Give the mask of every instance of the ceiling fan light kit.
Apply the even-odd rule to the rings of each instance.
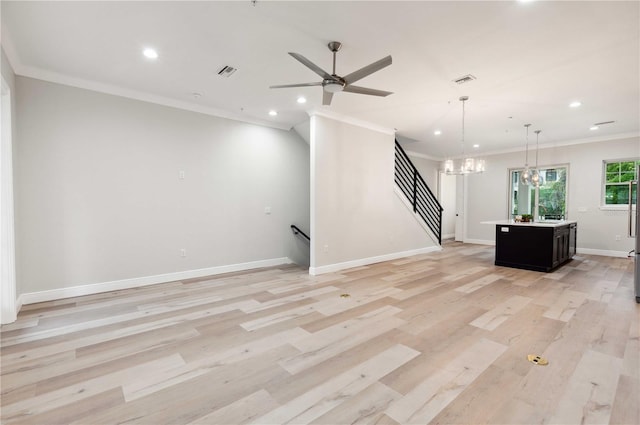
[[[389,96],[392,92],[351,85],[353,83],[386,67],[392,64],[392,58],[390,55],[366,66],[343,77],[336,74],[336,55],[342,46],[341,42],[333,41],[327,44],[329,49],[333,54],[333,61],[332,74],[330,74],[303,56],[297,53],[289,52],[290,57],[291,56],[323,78],[321,82],[302,83],[270,86],[270,88],[286,88],[316,86],[322,86],[323,90],[323,105],[330,105],[332,100],[333,94],[342,91],[352,93],[369,95],[383,97]]]
[[[462,102],[462,154],[460,159],[449,159],[444,162],[444,172],[448,175],[461,175],[481,173],[485,171],[485,161],[481,159],[465,156],[465,126],[464,122],[465,118],[465,102],[470,98],[467,96],[463,96],[458,99]]]

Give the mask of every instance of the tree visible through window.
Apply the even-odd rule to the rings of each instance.
[[[538,208],[538,216],[534,220],[543,219],[564,219],[567,215],[566,203],[567,195],[567,183],[568,165],[548,167],[540,167],[539,171],[545,183],[539,187],[524,185],[520,182],[520,177],[521,169],[510,169],[510,203],[509,210],[512,218],[517,215],[528,214],[535,214],[537,204]]]
[[[629,181],[638,180],[637,167],[640,163],[640,159],[629,159],[631,160],[613,161],[604,161],[604,205],[629,205]],[[637,203],[637,191],[634,190],[632,203]]]

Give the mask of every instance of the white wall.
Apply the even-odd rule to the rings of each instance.
[[[348,263],[352,265],[403,252],[422,249],[433,248],[434,244],[394,191],[394,134],[381,132],[350,123],[343,122],[323,116],[316,115],[311,117],[311,240],[311,273],[340,269],[340,264]]]
[[[425,158],[412,153],[408,153],[409,157],[416,167],[433,193],[436,195],[443,209],[442,216],[441,232],[443,238],[448,238],[453,237],[455,231],[456,219],[456,176],[448,176],[440,173],[441,161]]]
[[[309,146],[294,133],[224,119],[22,77],[16,78],[19,144],[15,167],[18,178],[16,197],[20,215],[17,225],[19,279],[22,293],[39,291],[288,257],[303,261],[309,254],[302,251],[288,227],[293,223],[309,227]],[[188,256],[182,258],[179,251],[184,248]],[[271,214],[265,214],[265,207],[271,207]]]
[[[422,157],[416,156],[408,152],[408,155],[415,166],[433,193],[437,195],[438,175],[440,166],[440,162]]]
[[[15,74],[3,49],[0,49],[0,69],[2,76],[2,91],[0,106],[2,142],[0,156],[0,284],[0,323],[9,323],[16,320],[18,307],[16,303],[17,297],[14,226],[15,211],[13,191],[14,187],[14,174],[13,167],[15,152],[13,147],[17,141],[16,134]]]
[[[541,166],[569,163],[569,181],[567,210],[569,219],[578,220],[578,236],[577,243],[579,249],[608,252],[627,252],[633,248],[633,240],[626,238],[627,224],[625,211],[614,211],[600,208],[602,177],[602,160],[640,157],[640,137],[592,143],[553,147],[541,149],[539,153],[539,162]],[[495,239],[495,226],[479,224],[483,221],[508,218],[508,169],[522,167],[524,162],[524,152],[486,156],[486,170],[483,174],[468,176],[467,239],[490,241]],[[622,235],[620,242],[615,240],[616,235]],[[585,208],[585,212],[578,211]]]

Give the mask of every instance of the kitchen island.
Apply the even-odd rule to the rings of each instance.
[[[570,220],[561,220],[534,222],[517,222],[510,220],[483,222],[487,224],[495,224],[496,228],[495,265],[545,272],[555,269],[571,259],[576,252],[577,222]]]

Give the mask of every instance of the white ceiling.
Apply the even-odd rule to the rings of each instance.
[[[531,131],[541,129],[540,144],[561,143],[636,135],[640,132],[640,3],[636,1],[430,2],[368,1],[346,2],[271,1],[195,2],[15,2],[2,0],[2,44],[18,74],[55,81],[288,129],[308,119],[307,110],[322,109],[397,130],[411,151],[439,158],[460,153],[462,107],[457,98],[466,94],[466,145],[479,144],[481,153],[524,148],[524,123],[532,123]],[[360,81],[357,85],[395,92],[386,98],[343,93],[336,94],[330,107],[321,106],[321,87],[270,90],[269,85],[321,81],[319,77],[287,54],[296,51],[330,72],[332,56],[326,45],[332,39],[344,43],[337,59],[337,73],[342,76],[390,54],[394,64]],[[228,80],[217,75],[217,71],[226,64],[239,68]],[[157,48],[159,59],[153,62],[140,55],[143,47]],[[468,73],[478,79],[460,86],[451,81]],[[590,132],[591,124],[612,120],[616,122]],[[567,107],[574,99],[582,102],[580,109]],[[304,106],[295,102],[300,94],[309,100]],[[277,109],[278,117],[267,116],[269,109]],[[439,137],[432,134],[437,128],[443,132]],[[194,100],[193,92],[203,95]]]

